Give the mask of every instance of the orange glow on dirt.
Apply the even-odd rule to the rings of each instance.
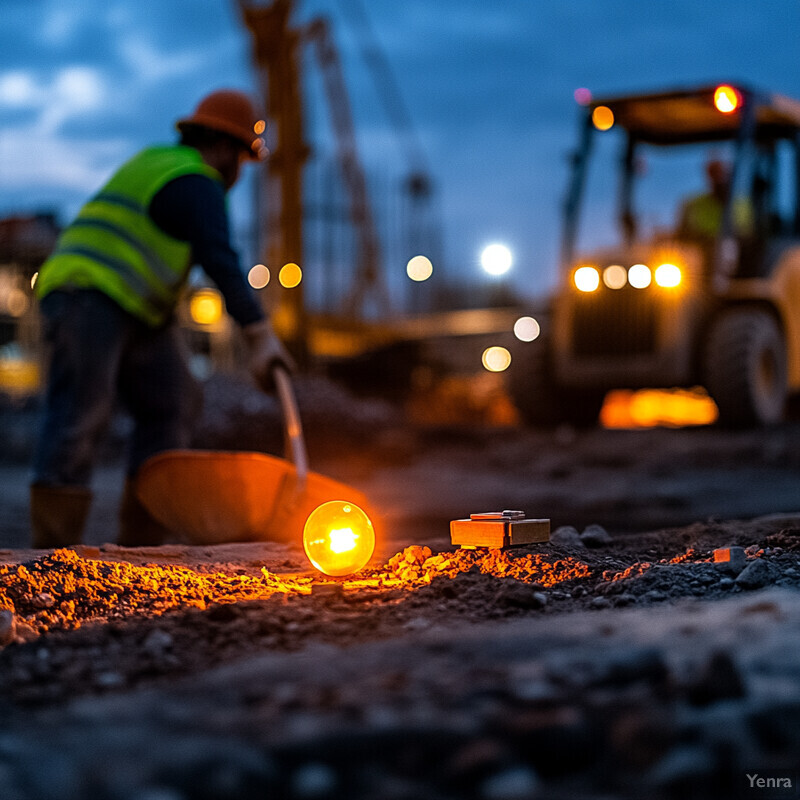
[[[529,553],[524,548],[503,550],[482,548],[474,549],[463,549],[433,555],[429,547],[414,545],[406,548],[392,557],[387,564],[390,575],[384,578],[384,584],[390,585],[392,573],[396,584],[410,589],[416,586],[428,584],[437,577],[453,578],[460,573],[475,570],[483,574],[540,584],[545,587],[552,587],[563,582],[587,577],[592,573],[588,565],[574,558],[557,558],[546,553],[546,545],[542,545],[543,552]]]
[[[110,622],[158,616],[169,612],[267,599],[274,596],[312,595],[315,585],[331,583],[317,573],[277,574],[264,568],[251,574],[213,569],[149,563],[135,564],[110,558],[97,549],[97,556],[85,557],[70,549],[59,549],[24,564],[0,564],[0,607],[15,614],[18,634],[26,641],[48,631],[76,629],[89,622]],[[499,578],[510,578],[547,587],[592,576],[592,570],[586,563],[571,557],[558,557],[547,553],[546,545],[536,554],[524,548],[505,550],[482,549],[446,551],[434,555],[428,547],[412,545],[392,556],[387,563],[336,581],[345,593],[366,592],[378,598],[382,592],[416,591],[436,580],[451,580],[463,573],[475,572]]]
[[[37,634],[53,629],[74,629],[91,620],[112,620],[135,616],[159,615],[173,608],[205,608],[212,603],[223,604],[269,597],[276,592],[286,593],[308,591],[299,580],[262,571],[261,575],[251,576],[218,572],[202,573],[186,567],[158,565],[136,565],[125,562],[84,558],[71,549],[59,549],[41,558],[23,565],[0,565],[0,606],[18,615]]]
[[[713,400],[701,389],[686,390],[682,389],[661,390],[646,389],[637,391],[619,390],[609,392],[600,413],[601,424],[607,428],[646,428],[659,426],[674,427],[709,425],[716,422],[719,413]]]

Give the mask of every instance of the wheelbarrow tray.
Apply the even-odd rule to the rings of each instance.
[[[137,477],[137,496],[152,515],[172,532],[198,544],[215,544],[246,541],[301,541],[303,526],[308,515],[319,505],[330,500],[351,501],[368,512],[366,499],[362,493],[342,483],[314,472],[299,476],[296,467],[288,460],[258,452],[190,450],[172,450],[155,455],[143,465]]]
[[[197,544],[215,544],[246,541],[279,541],[300,543],[305,522],[309,514],[322,503],[334,500],[353,502],[371,516],[364,494],[351,487],[309,470],[305,442],[294,392],[287,371],[274,366],[273,375],[280,401],[288,459],[257,452],[190,450],[169,450],[153,456],[142,465],[136,477],[137,495],[150,514],[175,534]]]

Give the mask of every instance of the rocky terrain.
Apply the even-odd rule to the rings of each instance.
[[[332,580],[313,571],[298,544],[259,543],[196,547],[178,541],[156,548],[123,549],[113,544],[113,515],[122,471],[114,439],[96,478],[97,503],[84,545],[53,552],[28,550],[25,516],[26,452],[31,414],[18,410],[3,420],[5,460],[0,465],[0,780],[3,798],[163,800],[190,798],[324,798],[427,799],[796,797],[800,754],[800,425],[753,432],[693,429],[542,431],[463,425],[413,426],[385,404],[351,400],[324,384],[298,387],[314,469],[359,487],[379,509],[381,534],[373,561],[357,575]],[[549,543],[504,550],[458,550],[449,545],[448,519],[500,508],[518,508],[553,521]],[[276,445],[274,405],[248,393],[220,390],[201,433],[202,446],[239,447],[243,433],[268,450]]]

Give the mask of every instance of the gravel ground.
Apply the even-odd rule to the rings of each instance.
[[[53,552],[27,550],[25,503],[30,410],[3,427],[7,457],[0,467],[0,708],[0,796],[12,800],[248,798],[442,799],[796,797],[800,766],[800,525],[800,426],[736,434],[715,429],[590,432],[405,426],[387,405],[354,402],[325,384],[309,384],[301,398],[314,468],[364,490],[383,516],[383,536],[373,562],[356,576],[333,581],[311,571],[299,547],[272,543],[193,547],[181,543],[129,551],[110,543],[121,469],[114,441],[98,476],[93,523],[84,546]],[[554,522],[550,543],[504,551],[454,549],[448,544],[448,519],[498,508],[519,508]],[[276,409],[267,401],[227,387],[207,411],[202,446],[238,447],[242,436],[274,427]],[[777,780],[793,780],[790,794],[780,794]]]

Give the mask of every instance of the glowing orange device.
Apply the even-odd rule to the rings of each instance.
[[[306,554],[315,568],[330,576],[343,576],[358,571],[366,565],[371,557],[375,546],[375,533],[372,523],[366,513],[358,506],[350,502],[337,500],[327,502],[317,507],[308,517],[303,532],[303,543]]]

